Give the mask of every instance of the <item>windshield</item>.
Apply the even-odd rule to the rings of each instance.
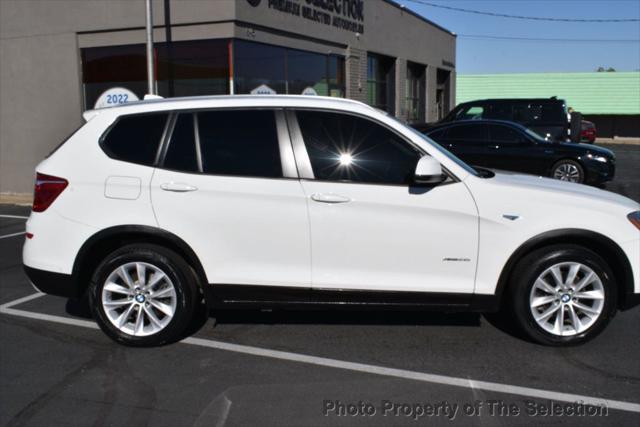
[[[475,169],[460,159],[452,153],[427,136],[421,133],[399,120],[395,117],[385,112],[386,116],[401,124],[415,134],[421,137],[425,141],[466,171],[471,174],[475,176],[480,176],[479,172]]]

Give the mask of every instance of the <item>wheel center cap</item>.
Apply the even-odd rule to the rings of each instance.
[[[568,303],[570,301],[571,297],[570,295],[566,293],[561,296],[561,301],[564,303]]]
[[[145,302],[145,296],[141,294],[139,294],[135,296],[135,298],[136,302],[141,303]]]

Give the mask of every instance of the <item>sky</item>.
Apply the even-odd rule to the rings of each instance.
[[[624,42],[591,41],[586,42],[473,39],[464,35],[484,35],[504,37],[547,38],[557,39],[640,40],[640,22],[620,23],[578,23],[533,21],[486,16],[441,9],[419,4],[423,1],[441,5],[497,13],[527,16],[581,19],[640,19],[640,0],[413,0],[394,0],[399,3],[458,35],[456,66],[458,74],[476,74],[534,72],[584,72],[595,71],[598,67],[613,68],[618,71],[640,71],[640,41]]]

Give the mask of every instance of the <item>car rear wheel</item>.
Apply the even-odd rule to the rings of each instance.
[[[535,341],[547,345],[573,345],[582,343],[594,337],[601,332],[615,313],[617,295],[612,273],[604,260],[595,253],[583,247],[571,245],[558,245],[537,250],[522,259],[514,270],[512,277],[512,286],[511,301],[516,321],[524,332]]]
[[[197,306],[198,293],[195,276],[188,264],[177,254],[165,248],[154,245],[131,245],[122,248],[109,255],[98,267],[93,277],[91,285],[90,300],[95,319],[103,331],[110,337],[120,343],[132,346],[157,346],[180,339],[192,318]]]
[[[584,171],[582,167],[578,162],[571,160],[562,160],[557,163],[553,167],[551,176],[555,179],[577,183],[583,183],[585,178]]]

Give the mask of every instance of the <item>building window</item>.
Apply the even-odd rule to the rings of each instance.
[[[394,66],[395,62],[393,58],[369,53],[367,59],[367,96],[368,104],[374,107],[388,112],[394,115],[395,93],[394,83],[395,77]]]
[[[165,97],[229,94],[229,59],[228,46],[230,41],[225,39],[218,39],[214,40],[204,40],[161,43],[156,44],[158,71],[157,69],[158,91],[160,95]]]
[[[307,94],[314,94],[326,96],[344,96],[344,59],[338,56],[321,54],[299,50],[240,40],[236,40],[233,47],[234,57],[234,73],[235,93],[241,94],[252,93]]]
[[[265,86],[276,93],[286,93],[286,49],[280,47],[257,43],[235,40],[233,45],[234,63],[234,79],[235,89],[234,93],[239,94],[247,94],[261,87]]]
[[[145,49],[144,45],[129,45],[125,46],[116,46],[81,49],[82,71],[85,109],[92,109],[100,95],[108,89],[116,87],[123,87],[130,90],[141,99],[146,92],[146,68]]]
[[[345,62],[342,56],[322,54],[240,40],[214,39],[155,44],[157,89],[162,97],[230,94],[230,72],[229,55],[230,43],[233,43],[234,79],[235,93],[242,94],[255,93],[310,94],[345,97]],[[141,100],[147,92],[146,57],[144,44],[86,48],[81,50],[85,109],[92,109],[102,93],[111,88],[120,87],[130,90]]]
[[[425,122],[425,72],[426,66],[409,62],[408,61],[407,66],[406,97],[406,112],[408,122],[413,123]]]
[[[444,118],[450,110],[451,87],[450,76],[451,72],[449,70],[437,69],[436,103],[437,113],[437,120]]]
[[[156,43],[156,70],[158,94],[164,97],[225,94],[229,93],[229,79],[228,40],[218,39],[165,43]],[[146,59],[145,46],[141,44],[133,45],[85,48],[81,52],[85,109],[91,109],[100,95],[109,88],[123,87],[133,92],[141,100],[147,91]]]

